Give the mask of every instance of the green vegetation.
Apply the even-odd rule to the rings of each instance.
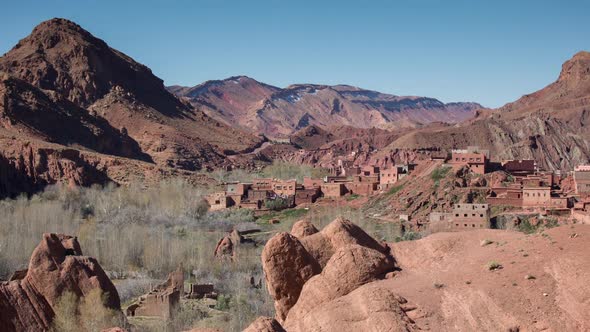
[[[256,221],[261,224],[268,224],[269,220],[276,219],[283,223],[293,223],[299,220],[305,216],[308,212],[308,210],[303,208],[295,208],[283,210],[279,212],[272,212],[258,217]]]
[[[397,193],[403,189],[404,185],[403,184],[396,186],[395,186],[388,190],[387,195],[393,195]]]
[[[223,311],[227,311],[230,309],[230,305],[231,297],[222,294],[218,296],[216,306],[215,304],[215,309]]]
[[[124,318],[116,311],[105,306],[107,297],[98,288],[93,290],[80,299],[73,292],[65,292],[59,299],[56,305],[55,310],[56,317],[52,323],[52,331],[66,332],[85,331],[89,332],[98,331],[115,326],[124,326]]]
[[[353,194],[348,196],[347,196],[344,198],[348,201],[351,201],[359,198],[361,196],[357,194]]]
[[[405,232],[402,236],[399,236],[395,238],[395,242],[407,241],[411,241],[420,239],[422,236],[420,233],[411,231],[407,231],[409,232]]]
[[[530,218],[526,217],[520,221],[516,227],[517,230],[526,234],[531,234],[541,232],[546,229],[552,228],[558,226],[558,221],[553,218],[548,218],[539,221],[535,224],[530,223]]]
[[[487,265],[487,269],[491,271],[502,269],[504,267],[501,264],[495,261],[490,261]]]
[[[292,200],[285,198],[277,197],[277,198],[270,200],[272,199],[265,200],[265,207],[271,210],[276,211],[280,211],[288,208],[292,206]]]
[[[261,173],[258,174],[259,177],[269,178],[286,179],[295,179],[300,182],[302,182],[304,177],[321,178],[328,175],[327,170],[322,168],[315,168],[311,166],[307,165],[303,165],[283,162],[276,162],[264,168]]]
[[[277,232],[290,230],[294,222],[306,218],[320,229],[340,216],[355,223],[376,239],[391,242],[401,236],[399,223],[381,222],[367,218],[364,211],[346,206],[313,206],[308,209],[288,209],[271,213],[256,219],[249,209],[237,209],[209,212],[203,199],[207,189],[193,186],[182,180],[170,180],[146,189],[140,183],[125,187],[110,186],[71,189],[66,186],[51,186],[34,196],[0,201],[0,273],[0,279],[5,279],[14,271],[27,266],[31,253],[39,242],[43,233],[50,232],[63,233],[77,236],[85,255],[96,257],[114,283],[124,304],[128,304],[149,290],[150,286],[162,282],[166,275],[181,264],[190,275],[185,282],[212,283],[221,296],[217,311],[203,304],[191,309],[183,305],[175,320],[166,326],[156,319],[138,318],[132,322],[147,331],[160,331],[165,329],[186,330],[196,326],[235,331],[242,330],[258,316],[274,316],[273,302],[265,288],[252,287],[249,279],[264,280],[260,257],[263,245],[238,245],[233,262],[212,259],[216,243],[237,223],[257,221],[264,231],[252,236],[261,244]],[[85,299],[64,297],[60,310],[62,317],[75,317],[74,320],[56,320],[56,330],[64,331],[85,329],[79,323],[86,311],[82,309]],[[92,320],[86,321],[93,326],[101,326],[101,322],[110,319],[108,312],[104,314],[97,311]],[[419,238],[411,233],[404,236],[406,240]],[[280,224],[268,224],[271,218],[279,219]]]
[[[14,271],[27,266],[31,253],[40,241],[43,233],[50,232],[63,233],[77,236],[85,255],[96,257],[109,276],[113,279],[124,303],[142,294],[150,285],[159,282],[182,263],[186,272],[191,272],[191,278],[186,282],[213,283],[220,293],[237,299],[239,295],[249,301],[235,301],[233,310],[243,313],[239,315],[231,315],[217,327],[226,330],[241,330],[259,315],[274,316],[273,303],[266,291],[252,288],[249,282],[251,276],[257,280],[264,279],[260,259],[261,246],[241,246],[236,252],[236,260],[233,264],[212,259],[214,249],[218,241],[237,223],[254,220],[251,211],[242,209],[214,212],[207,212],[207,206],[203,200],[204,190],[179,180],[163,182],[149,189],[142,188],[140,184],[133,184],[128,187],[113,186],[69,189],[65,186],[52,186],[31,198],[21,197],[17,199],[0,201],[0,253],[0,279],[5,279]],[[59,329],[67,332],[67,326]]]
[[[430,174],[431,179],[437,184],[444,178],[445,178],[451,169],[450,167],[446,167],[442,166],[437,168]]]

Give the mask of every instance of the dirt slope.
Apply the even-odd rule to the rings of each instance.
[[[590,329],[590,287],[587,282],[590,275],[590,255],[584,254],[590,239],[590,225],[565,225],[534,235],[498,230],[481,230],[456,233],[438,233],[421,240],[392,244],[392,251],[402,270],[395,278],[379,282],[377,286],[394,291],[418,307],[412,315],[420,327],[436,331],[507,331],[511,328],[515,331],[584,331]],[[486,267],[493,261],[500,263],[504,267],[492,272]],[[481,241],[486,239],[495,242],[482,247]]]

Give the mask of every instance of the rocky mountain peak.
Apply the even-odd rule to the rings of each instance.
[[[87,107],[109,93],[113,87],[117,86],[132,94],[153,108],[182,108],[181,104],[165,91],[162,80],[153,75],[150,69],[118,51],[111,48],[102,40],[94,36],[75,23],[65,19],[56,18],[43,22],[35,27],[30,35],[19,41],[17,45],[0,59],[0,70],[24,80],[43,90],[55,91],[60,96],[83,107]]]
[[[569,60],[565,62],[562,66],[562,70],[559,77],[558,82],[568,82],[572,84],[576,85],[582,81],[587,81],[590,77],[590,52],[582,51],[576,54]]]

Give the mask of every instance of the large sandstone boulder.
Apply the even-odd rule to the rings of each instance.
[[[306,249],[317,261],[323,268],[337,249],[350,245],[358,245],[372,249],[388,255],[390,250],[388,246],[377,241],[370,236],[359,227],[351,222],[340,217],[333,221],[320,232],[301,238],[301,242]]]
[[[314,310],[319,306],[342,296],[346,295],[361,286],[368,283],[379,279],[383,279],[386,273],[392,271],[395,267],[393,258],[385,255],[375,250],[357,245],[351,245],[339,249],[330,259],[321,274],[315,276],[305,283],[297,302],[290,310],[285,322],[288,330],[289,322],[298,321]]]
[[[351,222],[338,217],[320,232],[308,221],[300,221],[294,225],[293,230],[295,234],[281,233],[270,239],[263,251],[262,260],[269,293],[275,299],[276,319],[283,324],[293,306],[297,307],[295,317],[304,316],[308,311],[321,304],[347,294],[362,285],[380,278],[395,269],[395,261],[388,246],[377,241]],[[300,298],[303,294],[305,299]]]
[[[265,317],[261,316],[255,320],[252,324],[247,327],[243,332],[286,332],[283,328],[278,322],[278,321],[274,319],[269,317]]]
[[[227,235],[229,236],[224,236],[217,244],[214,252],[214,256],[219,259],[233,259],[234,257],[234,242],[231,237],[232,236]]]
[[[403,305],[407,300],[396,295],[388,289],[379,287],[372,284],[368,284],[355,290],[347,295],[322,304],[296,320],[288,319],[285,325],[286,330],[290,332],[311,332],[315,331],[330,332],[356,331],[387,332],[409,332],[418,330],[410,318],[404,312]]]
[[[281,322],[284,320],[289,310],[297,301],[302,288],[305,282],[315,275],[320,273],[321,269],[317,262],[305,249],[298,239],[287,233],[279,233],[269,240],[262,253],[262,263],[268,290],[270,294],[275,300],[275,307],[277,320]]]
[[[54,308],[62,294],[67,291],[72,292],[80,297],[97,288],[107,295],[105,305],[111,309],[120,310],[120,300],[117,290],[97,261],[91,257],[82,256],[82,251],[76,238],[59,234],[43,234],[42,242],[34,249],[31,257],[28,271],[22,280],[16,280],[0,284],[0,331],[43,331],[48,329],[54,316]]]
[[[307,236],[312,235],[319,232],[319,231],[310,221],[306,220],[300,220],[295,223],[292,227],[291,234],[299,239],[303,238]]]

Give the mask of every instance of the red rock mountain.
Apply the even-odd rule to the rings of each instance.
[[[66,158],[76,174],[80,168],[97,166],[88,165],[87,156],[92,155],[93,163],[105,166],[100,171],[108,177],[107,163],[101,161],[120,156],[114,164],[127,163],[132,172],[141,173],[146,168],[161,168],[152,173],[169,172],[166,168],[194,171],[207,166],[221,166],[229,163],[225,155],[251,150],[261,144],[261,138],[227,126],[182,102],[166,90],[161,79],[153,75],[149,69],[108,45],[74,23],[64,19],[52,19],[37,26],[28,37],[24,38],[11,50],[0,58],[0,140],[12,142],[0,145],[0,167],[16,169],[17,173],[27,173],[31,183],[37,183],[40,178],[49,183],[56,180],[73,178],[58,168],[63,156],[51,156],[59,150],[71,150],[82,157]],[[53,158],[56,162],[47,162]]]
[[[332,86],[307,84],[292,85],[284,89],[268,85],[245,76],[238,76],[219,81],[209,81],[191,88],[176,86],[168,87],[169,91],[190,101],[195,107],[228,124],[236,124],[243,129],[263,133],[271,137],[286,137],[298,130],[311,125],[326,128],[334,126],[352,126],[362,128],[375,127],[385,129],[413,128],[433,122],[442,122],[455,123],[471,118],[482,106],[475,103],[453,103],[445,104],[434,98],[406,96],[395,96],[345,85]]]
[[[587,163],[590,159],[590,84],[590,52],[579,52],[571,59],[564,63],[557,81],[534,93],[525,96],[496,110],[482,112],[474,119],[458,125],[434,128],[424,128],[413,131],[397,139],[390,147],[395,148],[425,148],[438,147],[447,149],[469,145],[478,145],[489,150],[499,159],[512,159],[516,158],[535,159],[546,169],[570,169],[580,163]]]

